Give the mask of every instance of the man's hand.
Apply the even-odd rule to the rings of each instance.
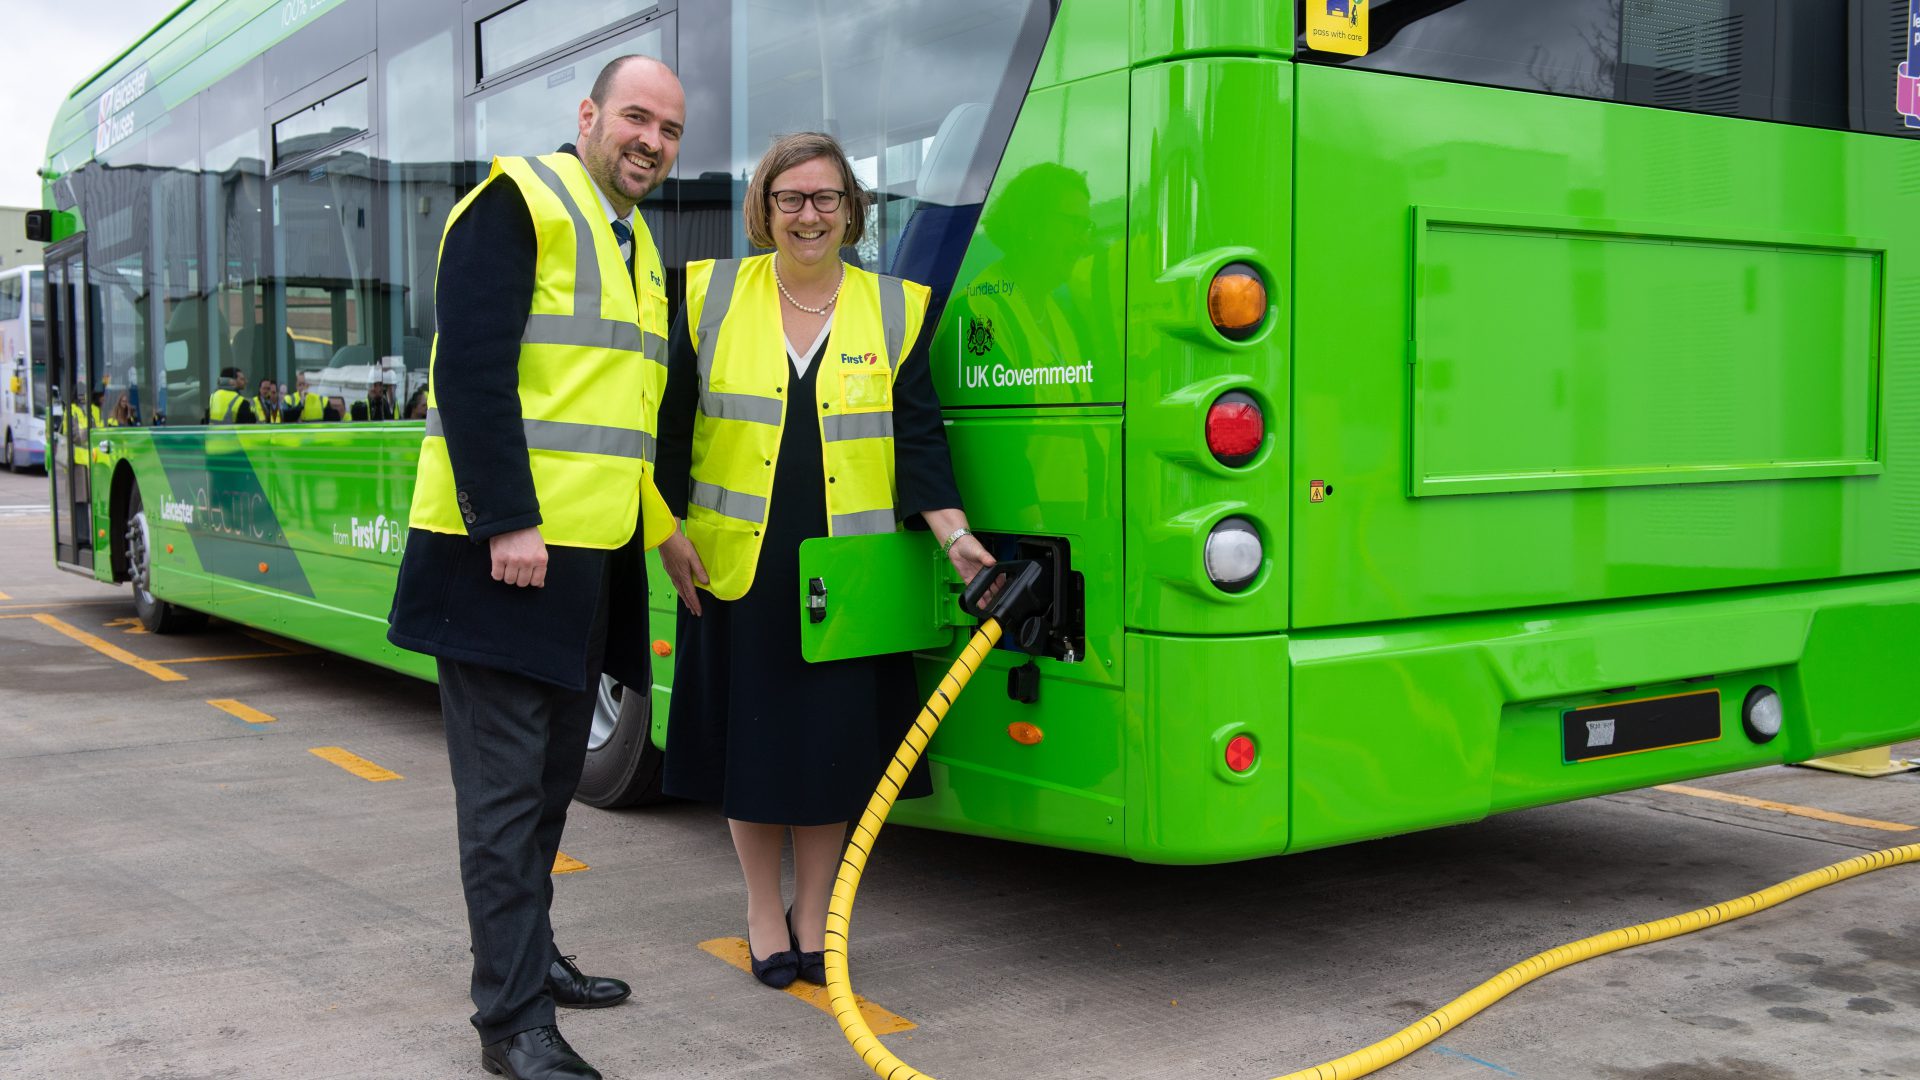
[[[710,580],[698,553],[685,534],[676,529],[660,544],[659,551],[662,563],[682,603],[697,617],[701,615],[700,603],[695,583],[708,584]]]
[[[492,579],[519,587],[544,587],[549,554],[537,526],[492,536],[489,540]]]

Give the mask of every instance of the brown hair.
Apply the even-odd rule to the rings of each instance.
[[[800,132],[777,137],[761,159],[749,183],[742,208],[747,238],[755,248],[770,249],[774,247],[771,222],[770,186],[775,179],[794,167],[824,157],[836,164],[842,176],[842,185],[847,194],[841,206],[848,216],[841,246],[857,245],[864,236],[866,213],[872,197],[855,177],[850,161],[834,136],[817,132]]]

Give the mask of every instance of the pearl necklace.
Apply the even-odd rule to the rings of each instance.
[[[780,276],[777,257],[773,261],[773,269],[777,287],[786,301],[799,310],[813,315],[824,315],[834,306],[845,280],[845,263],[841,261],[841,271],[840,278],[833,293],[824,304],[818,307],[810,307],[799,302],[788,290]]]

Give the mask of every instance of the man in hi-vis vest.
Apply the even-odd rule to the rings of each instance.
[[[423,444],[388,639],[437,658],[473,953],[472,993],[485,1070],[522,1080],[600,1077],[559,1035],[554,1006],[593,1008],[621,1003],[630,988],[617,980],[584,975],[554,943],[549,917],[552,871],[571,798],[580,778],[602,672],[642,694],[651,689],[644,550],[673,527],[652,483],[654,428],[665,378],[666,301],[661,260],[635,205],[664,180],[676,158],[685,112],[683,91],[673,72],[655,59],[628,55],[605,66],[578,111],[578,143],[540,157],[497,157],[486,180],[453,209],[442,240]]]

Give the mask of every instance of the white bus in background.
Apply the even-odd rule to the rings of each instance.
[[[0,444],[0,463],[14,471],[45,466],[48,386],[44,282],[41,266],[35,265],[0,270],[0,417],[4,417],[4,435]]]

